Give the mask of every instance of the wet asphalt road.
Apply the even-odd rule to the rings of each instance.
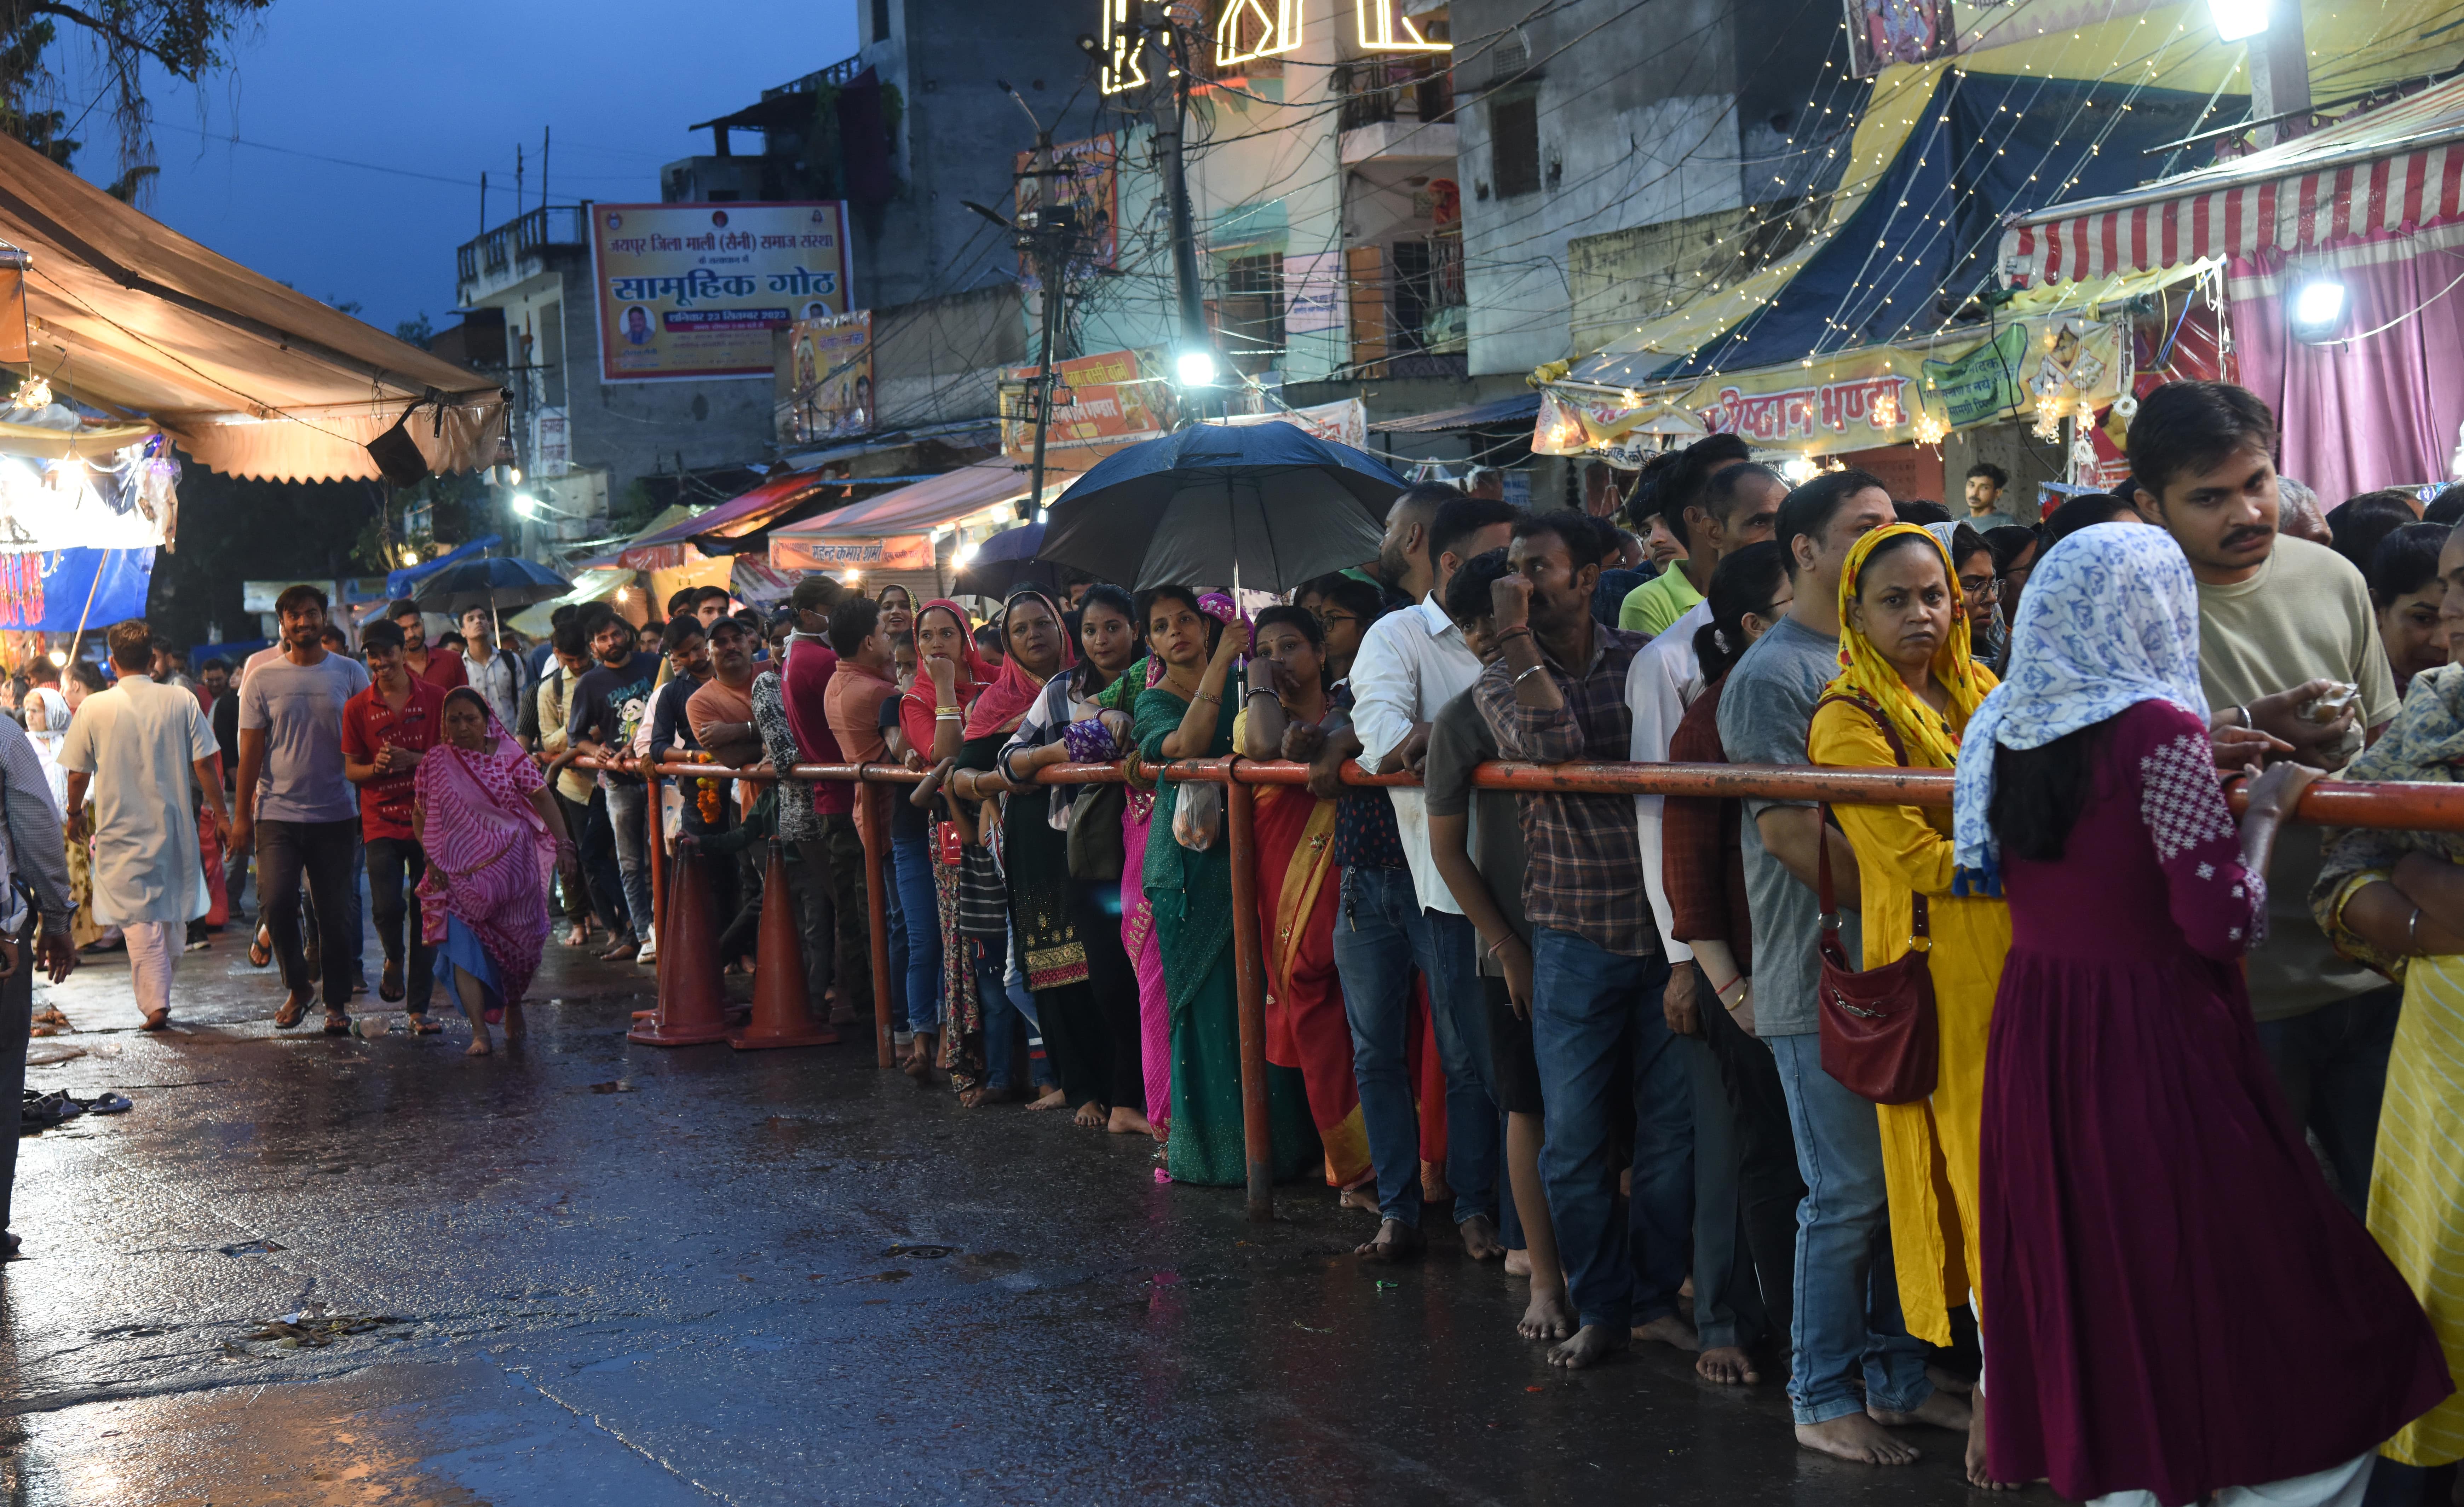
[[[105,957],[48,994],[79,1030],[34,1043],[31,1085],[130,1094],[132,1113],[75,1122],[26,1143],[12,1220],[28,1256],[0,1270],[0,1357],[10,1380],[0,1428],[0,1500],[31,1504],[556,1504],[1067,1502],[1947,1502],[1966,1499],[1953,1435],[1919,1431],[1925,1462],[1889,1473],[1825,1461],[1793,1448],[1779,1387],[1715,1389],[1666,1350],[1570,1377],[1513,1334],[1523,1286],[1441,1247],[1425,1265],[1379,1279],[1346,1254],[1370,1227],[1318,1188],[1282,1190],[1279,1224],[1247,1224],[1239,1191],[1158,1185],[1150,1147],[1011,1107],[971,1111],[873,1066],[869,1036],[836,1048],[759,1054],[628,1046],[627,1011],[649,1006],[649,972],[551,948],[525,1047],[466,1061],[462,1035],[362,1040],[273,1031],[274,982],[246,967],[238,928],[182,964],[171,1033],[138,1035],[123,964]],[[266,1321],[314,1304],[400,1321],[295,1349],[254,1338]]]

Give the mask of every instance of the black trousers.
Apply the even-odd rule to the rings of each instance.
[[[598,916],[612,937],[628,934],[631,929],[616,854],[613,829],[605,809],[605,792],[594,787],[586,804],[558,795],[570,836],[575,842],[584,880],[583,896],[567,895],[568,915],[578,915],[577,907],[584,905]]]
[[[406,1009],[410,1014],[425,1013],[432,997],[434,950],[423,938],[421,903],[414,890],[427,868],[422,845],[410,839],[373,839],[365,844],[370,907],[386,964],[399,967],[407,959]]]
[[[1145,1102],[1136,977],[1120,941],[1119,916],[1104,903],[1109,892],[1117,907],[1118,884],[1071,884],[1072,919],[1087,954],[1089,974],[1084,982],[1035,992],[1041,1033],[1067,1098],[1073,1106],[1092,1102],[1143,1109]]]
[[[254,835],[265,922],[287,989],[305,995],[315,986],[305,957],[301,926],[300,881],[304,875],[317,918],[323,1003],[328,1012],[347,1012],[356,967],[358,910],[353,890],[353,863],[359,848],[360,820],[353,818],[322,822],[261,821]]]
[[[1738,1163],[1738,1206],[1747,1250],[1751,1258],[1771,1333],[1786,1345],[1793,1335],[1793,1294],[1798,1207],[1807,1190],[1801,1179],[1785,1096],[1771,1048],[1740,1028],[1728,1012],[1707,998],[1700,1013],[1734,1115]]]

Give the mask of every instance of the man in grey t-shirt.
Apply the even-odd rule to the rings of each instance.
[[[315,586],[294,585],[276,600],[284,654],[254,668],[241,689],[239,767],[232,847],[245,852],[253,837],[263,918],[289,994],[275,1021],[285,1030],[300,1023],[313,988],[301,937],[299,884],[303,871],[318,921],[326,1034],[344,1035],[357,954],[358,910],[352,874],[360,832],[357,793],[344,775],[341,739],[343,706],[370,682],[363,665],[324,648],[326,599]]]
[[[1841,834],[1822,824],[1816,806],[1749,798],[1742,837],[1753,941],[1752,1021],[1749,1027],[1772,1049],[1794,1130],[1799,1169],[1809,1190],[1801,1207],[1796,1259],[1797,1300],[1789,1394],[1800,1445],[1860,1463],[1905,1464],[1916,1452],[1882,1428],[1920,1422],[1965,1431],[1971,1418],[1967,1403],[1934,1391],[1925,1373],[1925,1345],[1905,1333],[1891,1260],[1882,1158],[1876,1110],[1822,1071],[1817,1025],[1816,898],[1813,886],[1819,844],[1827,843],[1847,953],[1859,957],[1857,860]],[[1860,535],[1896,519],[1886,490],[1867,472],[1848,470],[1827,474],[1791,492],[1781,505],[1775,535],[1788,557],[1795,594],[1788,614],[1747,651],[1727,678],[1717,718],[1724,751],[1732,764],[1805,764],[1814,708],[1837,672],[1839,582],[1848,550]]]

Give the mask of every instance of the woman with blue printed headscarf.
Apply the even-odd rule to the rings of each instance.
[[[2267,863],[2275,833],[2311,772],[2282,762],[2252,782],[2249,815],[2236,826],[2218,780],[2199,672],[2198,596],[2187,559],[2161,530],[2108,523],[2064,538],[2035,569],[2013,627],[2009,675],[1969,718],[1958,757],[1952,841],[1963,884],[2008,897],[2013,936],[1994,1003],[1983,1098],[1979,1194],[1989,1470],[1995,1480],[2048,1478],[2064,1498],[2170,1506],[2210,1497],[2289,1503],[2359,1503],[2377,1444],[2450,1391],[2444,1359],[2405,1281],[2330,1190],[2282,1099],[2253,1025],[2239,960],[2265,932]]]

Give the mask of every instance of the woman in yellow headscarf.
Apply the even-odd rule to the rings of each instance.
[[[1972,1280],[1981,1264],[1977,1209],[1981,1096],[1991,1015],[2012,930],[2003,900],[1956,894],[1949,808],[1841,804],[1833,810],[1858,858],[1864,969],[1894,962],[1910,950],[1915,897],[1925,898],[1939,1040],[1937,1086],[1925,1101],[1878,1107],[1898,1288],[1907,1332],[1937,1345],[1950,1343],[1949,1309],[1973,1301]],[[1847,557],[1840,583],[1840,675],[1829,685],[1810,725],[1809,756],[1817,766],[1955,768],[1963,729],[1995,680],[1971,658],[1969,624],[1946,550],[1923,528],[1899,523],[1862,535]],[[1982,1432],[1971,1431],[1967,1467],[1971,1484],[1986,1485]]]

